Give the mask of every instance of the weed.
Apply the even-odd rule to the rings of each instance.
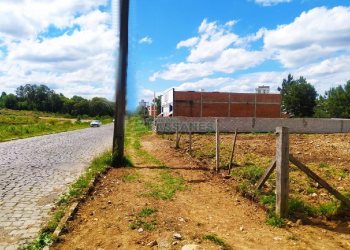
[[[37,250],[42,249],[46,246],[52,243],[53,239],[52,240],[52,235],[49,233],[41,233],[37,238],[37,239],[33,241],[30,245],[27,246],[23,249],[30,250]]]
[[[288,200],[288,207],[289,215],[293,217],[298,217],[303,216],[301,217],[307,216],[317,215],[317,210],[316,208],[306,204],[301,200],[294,198],[292,198]]]
[[[202,239],[207,240],[213,242],[213,243],[222,247],[221,249],[231,249],[231,248],[225,241],[220,238],[215,234],[209,234],[202,237],[204,238]]]
[[[135,220],[133,222],[129,224],[129,228],[132,229],[132,230],[141,228],[147,231],[150,231],[156,228],[157,222],[154,218],[147,218],[149,217],[157,212],[157,209],[149,207],[144,207],[137,215]]]
[[[285,226],[285,220],[276,215],[275,213],[271,212],[268,217],[266,221],[266,224],[271,226],[280,228],[284,226]]]
[[[148,207],[143,208],[139,213],[138,216],[141,217],[147,217],[157,212],[157,209]]]
[[[325,204],[321,204],[318,208],[320,214],[329,217],[335,215],[337,212],[339,207],[338,202],[333,201]]]
[[[262,195],[260,198],[261,203],[265,205],[269,206],[269,208],[273,208],[274,207],[276,202],[276,198],[275,195]]]
[[[147,231],[149,231],[154,230],[157,224],[158,223],[154,220],[150,221],[151,222],[146,222],[142,220],[138,219],[137,220],[129,224],[129,228],[133,230],[141,228]]]

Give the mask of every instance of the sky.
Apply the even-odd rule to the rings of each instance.
[[[290,73],[296,78],[303,76],[323,95],[329,88],[344,84],[350,79],[350,0],[134,0],[130,0],[129,64],[128,73],[128,108],[133,109],[141,98],[150,101],[153,97],[172,87],[178,90],[208,91],[253,92],[258,85],[269,85],[272,92],[276,92],[282,81]],[[0,91],[13,92],[20,84],[31,83],[46,84],[57,92],[69,96],[78,95],[88,98],[101,95],[113,101],[115,92],[115,63],[118,35],[118,0],[15,0],[0,0]]]

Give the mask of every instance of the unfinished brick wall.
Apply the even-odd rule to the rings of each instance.
[[[197,117],[254,117],[277,118],[281,117],[280,107],[281,105],[281,98],[280,94],[266,94],[244,93],[232,93],[208,92],[174,91],[174,116]]]

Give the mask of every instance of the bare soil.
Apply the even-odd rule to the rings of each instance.
[[[266,211],[256,203],[240,196],[235,190],[236,183],[234,179],[226,179],[209,171],[212,164],[211,157],[199,156],[195,159],[186,154],[184,149],[178,150],[173,148],[173,142],[154,135],[142,138],[142,148],[165,163],[170,170],[163,169],[158,166],[152,166],[136,155],[131,155],[135,164],[134,168],[112,169],[101,179],[92,195],[80,206],[75,218],[69,222],[66,233],[60,237],[59,243],[55,245],[52,249],[178,249],[187,244],[197,244],[202,249],[225,249],[210,241],[202,239],[205,235],[215,234],[226,243],[226,249],[350,249],[350,225],[348,221],[338,221],[316,220],[301,224],[292,222],[285,228],[276,228],[266,225]],[[342,136],[309,137],[308,135],[296,135],[292,139],[292,150],[301,160],[314,163],[320,161],[327,163],[336,163],[342,168],[349,168],[348,160],[350,135]],[[240,137],[237,149],[237,161],[247,160],[242,152],[252,151],[261,156],[266,164],[274,154],[274,135],[245,135]],[[172,175],[182,177],[185,181],[187,188],[183,191],[177,191],[172,200],[162,200],[146,195],[148,188],[148,183],[155,181],[164,171],[170,171]],[[141,230],[129,228],[139,213],[144,207],[153,208],[158,211],[151,216],[156,223],[154,230]],[[205,141],[214,138],[210,136],[206,137],[194,136],[194,147],[206,153]],[[327,145],[327,152],[317,153],[321,143]],[[232,136],[227,136],[223,141],[223,145],[232,143]],[[183,240],[174,240],[173,233],[180,233]],[[146,245],[154,240],[158,244],[152,247]],[[129,175],[137,178],[127,178]]]

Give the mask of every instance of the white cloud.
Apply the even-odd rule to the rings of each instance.
[[[292,1],[293,0],[255,0],[255,3],[259,4],[263,6],[271,6],[276,5],[282,3],[288,3]]]
[[[79,25],[82,29],[88,30],[92,30],[99,26],[105,26],[107,29],[107,25],[112,22],[111,21],[111,17],[108,13],[104,12],[102,12],[99,10],[95,10],[85,15],[83,15],[73,20],[72,23],[75,24]]]
[[[231,20],[227,22],[226,21],[225,26],[232,27],[239,21],[236,20]]]
[[[253,67],[265,61],[266,53],[258,51],[252,51],[242,48],[236,46],[239,44],[243,44],[241,38],[235,34],[231,32],[229,28],[233,25],[233,21],[228,25],[221,26],[215,22],[208,22],[205,18],[198,28],[199,36],[190,38],[186,40],[181,41],[177,44],[177,48],[186,47],[190,48],[189,54],[185,62],[167,65],[165,70],[154,73],[149,79],[150,81],[154,81],[158,79],[169,80],[185,81],[203,77],[208,77],[218,72],[227,73],[232,73],[236,71]],[[262,37],[261,32],[255,36]]]
[[[310,63],[333,56],[336,52],[350,51],[350,7],[337,7],[330,9],[323,7],[319,7],[303,13],[290,24],[277,26],[277,29],[265,31],[264,43],[265,49],[273,53],[278,60],[287,68],[303,66],[306,63]]]
[[[198,42],[194,48],[190,51],[190,55],[187,57],[187,61],[193,63],[198,62],[205,61],[209,59],[214,59],[219,56],[222,52],[236,41],[238,40],[238,36],[223,27],[218,26],[216,22],[212,22],[208,23],[206,19],[202,21],[202,22],[199,28],[199,32],[201,35]]]
[[[39,1],[27,0],[21,1],[0,1],[0,35],[9,37],[13,39],[29,38],[34,38],[39,33],[45,30],[50,24],[60,28],[68,27],[73,20],[76,14],[85,14],[101,5],[105,5],[108,0],[91,0],[87,1],[77,0],[64,1],[58,0],[43,0]]]
[[[197,43],[199,39],[198,37],[193,37],[186,40],[182,41],[181,41],[177,44],[176,48],[178,49],[184,47],[192,47],[197,44]]]
[[[166,70],[162,72],[157,72],[152,75],[149,79],[150,81],[154,81],[158,79],[169,80],[185,81],[191,79],[201,77],[205,77],[212,74],[213,70],[208,63],[186,63],[180,62],[182,63],[168,65]]]
[[[153,42],[152,38],[148,36],[146,36],[142,38],[139,40],[140,45],[141,44],[152,44]]]

